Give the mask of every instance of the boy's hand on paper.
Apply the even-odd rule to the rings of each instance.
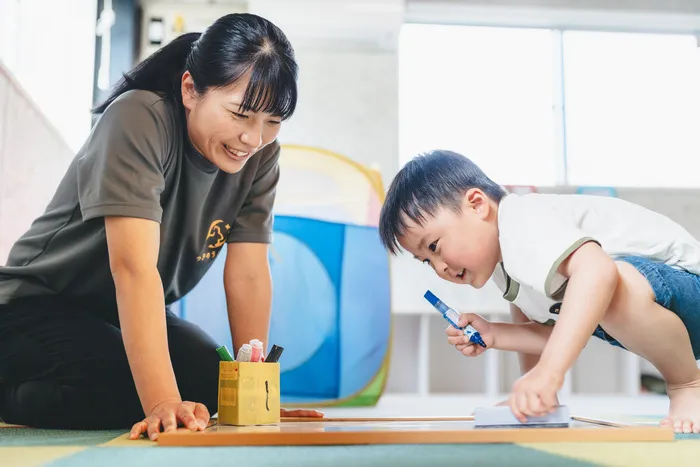
[[[307,409],[295,409],[291,410],[280,408],[280,417],[304,417],[319,418],[323,418],[324,413],[315,410]]]
[[[183,426],[192,431],[200,431],[206,428],[210,419],[210,415],[206,407],[200,403],[185,401],[164,401],[154,407],[145,419],[135,424],[132,428],[130,434],[130,439],[138,439],[142,434],[147,433],[148,437],[153,441],[157,440],[158,436],[161,431],[161,425],[163,432],[172,432],[177,431],[178,426]]]
[[[470,325],[478,331],[487,347],[485,348],[469,341],[469,337],[465,335],[463,330],[460,330],[450,325],[445,331],[448,337],[448,342],[464,355],[470,357],[474,357],[480,355],[489,348],[494,345],[494,332],[493,334],[491,323],[486,320],[478,314],[468,313],[462,313],[458,322],[459,326],[464,327]]]
[[[553,411],[559,404],[557,396],[557,392],[563,385],[564,376],[551,370],[546,369],[538,364],[528,372],[515,382],[512,393],[509,399],[509,404],[513,413],[517,419],[523,422],[527,421],[527,416],[543,416]]]

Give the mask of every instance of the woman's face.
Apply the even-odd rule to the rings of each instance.
[[[269,114],[254,112],[242,112],[239,108],[243,100],[249,79],[245,77],[233,84],[222,88],[210,89],[203,95],[197,93],[191,76],[187,70],[183,75],[182,84],[182,96],[186,114],[189,138],[197,151],[221,170],[228,173],[235,173],[241,170],[249,159],[267,145],[275,140],[280,130],[281,118]]]

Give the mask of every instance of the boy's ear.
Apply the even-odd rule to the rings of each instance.
[[[478,188],[470,188],[465,194],[464,200],[466,205],[462,207],[474,211],[480,218],[484,219],[488,217],[490,210],[489,198],[487,196],[483,191]]]

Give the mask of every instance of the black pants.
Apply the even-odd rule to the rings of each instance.
[[[144,415],[130,370],[116,316],[106,317],[93,310],[84,310],[57,299],[34,298],[0,306],[0,418],[6,422],[46,428],[93,429],[130,428],[134,423],[143,419]],[[219,357],[213,340],[195,325],[166,312],[169,351],[182,400],[202,402],[213,416],[217,410],[218,374]]]

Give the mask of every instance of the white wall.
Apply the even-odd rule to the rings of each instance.
[[[0,58],[16,77],[63,137],[74,152],[80,148],[89,132],[91,122],[90,109],[92,105],[95,34],[96,0],[0,0]]]
[[[283,30],[294,46],[299,65],[299,99],[297,111],[291,120],[284,125],[280,137],[284,143],[309,145],[328,149],[380,170],[385,182],[393,177],[398,167],[398,73],[397,38],[403,15],[402,0],[377,0],[369,2],[334,0],[325,3],[315,0],[289,2],[262,0],[249,2],[249,11],[268,18]]]
[[[44,211],[66,169],[73,157],[73,153],[60,134],[0,60],[0,264],[5,264],[8,253],[15,240],[25,232],[33,220]]]
[[[64,0],[57,2],[46,0],[0,0],[0,264],[4,264],[11,245],[44,209],[75,153],[83,143],[90,130],[92,97],[95,34],[96,0]]]

